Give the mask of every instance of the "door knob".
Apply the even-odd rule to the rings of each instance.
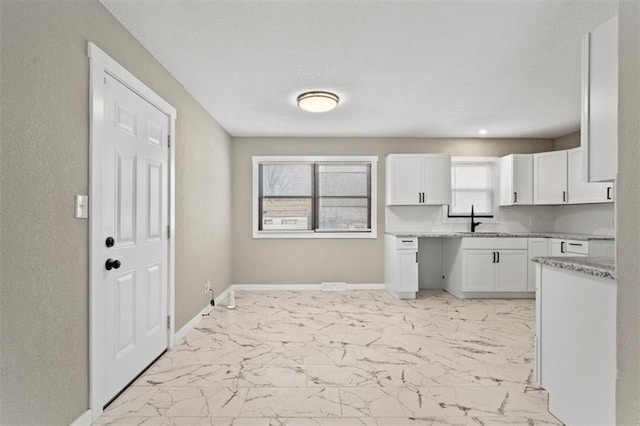
[[[117,269],[119,269],[121,265],[121,264],[120,260],[114,260],[110,258],[106,260],[105,267],[106,270]]]

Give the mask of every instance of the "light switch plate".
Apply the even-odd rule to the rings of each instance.
[[[89,209],[88,200],[88,195],[76,195],[75,212],[75,217],[79,219],[88,219],[88,207]]]

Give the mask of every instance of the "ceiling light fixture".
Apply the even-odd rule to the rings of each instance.
[[[331,111],[337,107],[339,102],[339,98],[336,94],[324,91],[313,91],[300,94],[297,98],[297,104],[302,110],[310,112],[318,113]]]
[[[488,134],[488,130],[486,129],[481,129],[478,131],[478,135],[479,135],[483,136]]]

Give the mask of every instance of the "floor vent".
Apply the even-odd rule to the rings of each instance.
[[[343,291],[347,290],[347,286],[346,282],[325,282],[321,283],[321,290],[324,291]]]

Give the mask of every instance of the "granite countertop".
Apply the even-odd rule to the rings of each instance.
[[[414,232],[409,231],[405,232],[386,232],[386,234],[402,238],[461,238],[474,237],[497,238],[545,238],[566,239],[584,241],[593,241],[598,240],[613,241],[615,237],[607,236],[550,232],[477,232],[473,233],[467,232]]]
[[[595,276],[605,278],[615,279],[615,261],[613,258],[603,257],[536,257],[531,260],[537,263],[571,271],[573,271]]]

